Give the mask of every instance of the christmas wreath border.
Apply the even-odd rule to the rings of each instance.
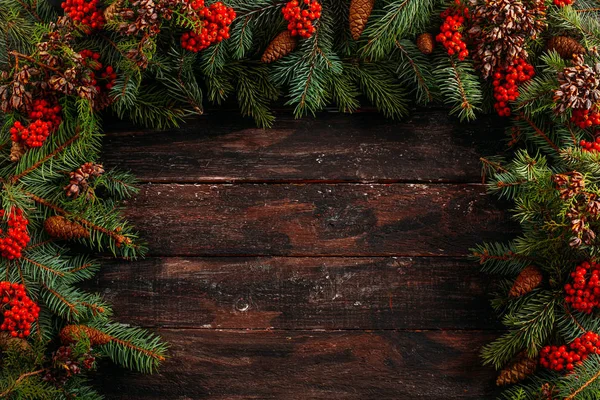
[[[153,129],[176,125],[190,115],[201,113],[205,98],[218,105],[234,94],[242,114],[253,118],[259,126],[268,127],[275,121],[270,105],[285,93],[297,117],[317,112],[333,101],[342,112],[354,112],[365,98],[391,119],[407,115],[411,96],[417,104],[427,104],[439,97],[460,120],[473,120],[479,112],[492,111],[510,119],[511,146],[520,147],[508,162],[496,157],[482,159],[490,192],[515,201],[515,217],[523,226],[523,235],[508,244],[482,244],[472,252],[487,273],[503,276],[493,302],[508,332],[482,350],[483,361],[500,369],[497,385],[510,385],[501,395],[507,399],[592,399],[600,393],[600,317],[600,270],[596,232],[600,224],[600,141],[594,138],[600,122],[600,35],[598,0],[391,0],[379,9],[373,0],[230,0],[226,1],[174,0],[8,0],[0,4],[0,107],[3,124],[0,136],[1,217],[7,228],[0,231],[0,272],[7,277],[0,284],[2,308],[0,348],[12,368],[0,367],[0,398],[27,392],[59,398],[65,393],[75,393],[82,398],[99,398],[81,373],[94,368],[96,357],[103,356],[132,369],[151,373],[165,357],[166,346],[156,335],[110,321],[110,306],[99,297],[74,285],[95,275],[99,262],[62,244],[72,240],[126,259],[144,255],[145,247],[117,210],[120,201],[135,193],[135,179],[122,171],[105,171],[99,162],[101,114],[107,112]]]

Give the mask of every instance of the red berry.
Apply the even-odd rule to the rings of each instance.
[[[29,336],[32,322],[38,318],[40,309],[27,295],[25,286],[21,284],[4,281],[0,283],[0,295],[4,298],[9,298],[10,302],[5,302],[0,308],[0,313],[5,317],[0,325],[0,330],[8,331],[12,337],[24,337]]]
[[[557,7],[562,7],[573,4],[575,0],[553,0],[554,5],[559,6]]]
[[[531,79],[534,75],[533,67],[524,60],[519,58],[515,60],[513,65],[501,67],[492,75],[495,80],[491,83],[494,87],[494,97],[496,101],[494,107],[500,116],[510,116],[511,112],[510,107],[507,106],[507,102],[516,100],[519,94],[518,88],[518,84],[525,82]],[[515,71],[523,71],[519,75]]]
[[[292,0],[287,3],[282,10],[283,15],[285,20],[288,21],[288,30],[291,32],[292,36],[299,36],[305,38],[309,38],[315,32],[314,21],[319,19],[321,15],[321,4],[316,0],[304,0],[302,5],[296,1]]]
[[[98,10],[99,0],[66,0],[60,5],[64,10],[66,15],[74,21],[81,23],[81,28],[86,32],[90,32],[94,29],[102,29],[106,21],[105,20],[103,12]]]
[[[206,7],[203,0],[197,0],[192,3],[192,8],[198,12],[198,21],[200,22],[201,29],[197,32],[192,31],[184,33],[181,37],[181,46],[185,49],[193,52],[197,52],[203,50],[216,43],[220,42],[225,39],[229,38],[229,27],[235,18],[236,14],[233,8],[228,7],[219,1]]]
[[[462,39],[462,33],[460,32],[463,28],[463,24],[468,10],[456,7],[452,7],[445,10],[441,15],[444,20],[440,28],[440,34],[437,35],[436,40],[441,43],[446,49],[449,55],[458,55],[458,59],[462,61],[468,57],[468,52],[466,44]],[[456,5],[459,6],[461,2],[457,2]]]

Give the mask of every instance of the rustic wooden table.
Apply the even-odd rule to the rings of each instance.
[[[156,376],[141,376],[111,367],[98,378],[108,399],[491,399],[495,372],[479,365],[478,348],[496,336],[498,327],[487,301],[488,280],[478,272],[478,266],[466,258],[469,248],[482,241],[507,239],[518,231],[481,184],[479,156],[499,153],[504,146],[501,123],[492,119],[462,126],[441,111],[420,111],[407,121],[396,124],[370,112],[354,115],[326,114],[300,121],[281,115],[274,130],[254,129],[252,123],[227,113],[204,116],[175,131],[159,132],[119,128],[107,134],[104,159],[107,165],[131,170],[143,183],[139,195],[128,204],[127,215],[150,245],[149,258],[135,262],[109,262],[94,285],[115,305],[116,319],[151,328],[171,343],[170,358]]]

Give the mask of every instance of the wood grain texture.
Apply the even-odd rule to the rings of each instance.
[[[475,244],[487,240],[503,240],[516,231],[504,212],[497,207],[481,185],[357,184],[263,185],[174,185],[143,185],[141,193],[131,202],[126,214],[149,243],[151,255],[186,256],[220,255],[369,256],[466,255]]]
[[[115,305],[116,320],[152,328],[171,344],[170,358],[156,377],[133,374],[114,367],[103,368],[97,380],[108,400],[275,399],[363,399],[494,399],[494,371],[480,366],[479,348],[497,336],[497,326],[487,300],[488,280],[477,272],[477,265],[463,257],[479,242],[507,240],[519,231],[508,219],[505,208],[486,195],[480,179],[480,157],[502,152],[503,125],[496,118],[484,118],[473,124],[460,124],[446,116],[447,110],[423,110],[404,122],[392,122],[369,112],[353,115],[321,114],[317,120],[280,117],[273,130],[261,130],[229,112],[197,118],[180,129],[159,132],[114,125],[108,128],[103,157],[106,165],[130,170],[147,184],[128,204],[126,215],[149,243],[151,258],[131,263],[108,260],[98,278],[89,284]]]
[[[268,130],[258,129],[249,121],[228,113],[201,117],[190,121],[180,129],[161,132],[119,127],[108,127],[103,159],[107,165],[129,169],[143,181],[168,183],[225,182],[293,182],[302,181],[388,182],[481,182],[479,157],[499,153],[505,146],[502,142],[503,124],[494,119],[482,119],[479,123],[459,124],[449,117],[445,110],[419,112],[404,122],[394,122],[372,113],[350,115],[336,114],[320,114],[317,119],[294,120],[288,114],[279,118],[274,128]]]
[[[220,258],[152,258],[131,263],[123,262],[106,264],[100,276],[91,286],[99,291],[115,306],[117,319],[146,327],[248,329],[484,329],[498,328],[487,300],[487,284],[474,262],[465,259],[435,258],[316,258],[261,257],[247,258]]]
[[[418,332],[396,331],[329,331],[315,332],[188,330],[159,330],[160,334],[171,343],[171,357],[165,364],[159,374],[151,377],[132,374],[119,369],[106,370],[98,379],[109,400],[189,399],[313,399],[317,400],[414,399],[434,400],[447,399],[492,399],[495,392],[492,383],[496,374],[492,369],[479,367],[478,348],[493,337],[492,333],[456,331],[424,331]]]

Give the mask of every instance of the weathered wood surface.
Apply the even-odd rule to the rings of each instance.
[[[107,371],[99,378],[109,399],[148,400],[179,399],[314,399],[318,400],[415,399],[492,399],[495,392],[491,371],[479,366],[478,348],[494,337],[490,334],[478,331],[422,331],[418,332],[396,331],[318,331],[158,330],[171,344],[172,357],[159,374],[150,378],[117,370]]]
[[[483,330],[497,328],[487,297],[488,287],[473,262],[459,258],[409,258],[387,257],[377,258],[305,257],[241,257],[232,258],[211,257],[207,258],[151,258],[133,263],[112,263],[105,266],[106,271],[94,284],[116,308],[116,318],[146,327],[244,329],[478,329]]]
[[[416,113],[405,122],[394,122],[372,113],[358,114],[351,116],[340,114],[320,114],[317,119],[295,120],[288,116],[282,116],[272,130],[257,129],[251,121],[239,119],[230,113],[211,115],[188,123],[180,129],[155,132],[125,127],[108,133],[103,160],[110,166],[125,166],[143,181],[176,183],[221,182],[296,182],[317,181],[352,182],[479,182],[481,167],[479,159],[482,155],[496,155],[503,147],[503,126],[494,119],[486,119],[470,124],[459,124],[447,116],[447,110]]]
[[[153,184],[143,186],[141,193],[132,201],[127,214],[149,243],[151,255],[283,255],[304,256],[327,255],[331,256],[436,255],[466,255],[476,242],[506,239],[514,227],[486,193],[483,185],[361,184],[342,184],[262,185],[248,184],[226,185],[201,185]]]
[[[273,130],[254,129],[250,122],[225,114],[203,117],[178,130],[154,132],[120,126],[109,132],[104,151],[107,166],[132,170],[142,181],[141,192],[129,202],[126,214],[150,245],[150,258],[132,263],[108,261],[97,281],[90,283],[114,304],[117,320],[149,327],[163,335],[171,344],[171,357],[157,377],[131,375],[113,367],[105,369],[99,380],[108,399],[492,399],[494,371],[480,367],[479,348],[497,335],[497,326],[486,298],[491,284],[466,257],[469,248],[484,240],[505,240],[517,232],[515,224],[507,220],[506,205],[498,205],[481,184],[479,157],[500,152],[502,126],[495,120],[485,120],[473,125],[461,125],[445,116],[445,111],[423,111],[405,122],[389,122],[374,114],[345,115],[325,114],[314,120],[281,119]]]

